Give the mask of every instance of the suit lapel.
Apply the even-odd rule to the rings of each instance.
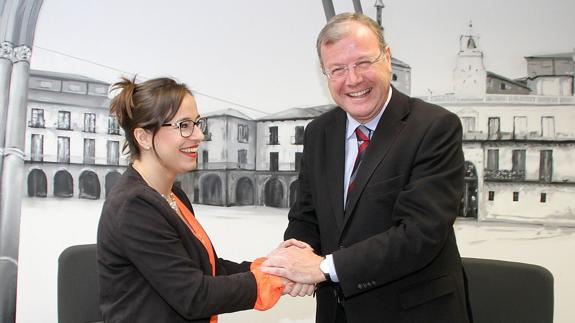
[[[337,225],[341,229],[343,225],[344,212],[343,207],[343,192],[345,160],[345,140],[346,118],[345,112],[338,108],[338,112],[334,114],[334,125],[325,129],[326,157],[326,165],[327,185],[331,199],[331,204]]]
[[[384,159],[404,126],[403,118],[409,113],[408,106],[407,97],[394,89],[391,99],[379,122],[371,139],[371,141],[365,152],[364,158],[356,176],[354,189],[348,194],[344,214],[344,228],[352,213],[369,180],[376,168]]]

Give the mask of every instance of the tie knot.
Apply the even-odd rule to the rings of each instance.
[[[370,134],[371,130],[366,127],[362,125],[360,125],[356,128],[355,133],[358,141],[369,141],[370,139]]]

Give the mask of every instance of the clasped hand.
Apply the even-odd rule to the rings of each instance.
[[[286,286],[282,294],[288,294],[292,296],[308,296],[312,295],[315,289],[315,284],[324,281],[325,277],[319,268],[319,265],[323,258],[315,254],[313,248],[306,243],[295,239],[291,239],[283,242],[267,256],[267,260],[262,263],[260,270],[263,272],[279,276],[287,280]]]

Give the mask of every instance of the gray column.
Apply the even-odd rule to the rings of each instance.
[[[0,43],[0,150],[5,146],[5,132],[7,121],[7,110],[9,99],[10,82],[12,70],[13,48],[11,43],[4,41]],[[0,178],[1,176],[1,172],[3,159],[1,150],[0,152]]]
[[[360,0],[353,0],[354,10],[357,13],[363,13],[361,4]]]
[[[0,252],[0,323],[15,323],[16,306],[19,240],[21,205],[24,183],[24,148],[26,125],[27,95],[31,50],[36,23],[42,0],[0,0],[0,117],[2,117],[0,132]]]
[[[323,5],[326,18],[327,22],[328,21],[335,15],[335,11],[332,0],[322,0]]]
[[[12,75],[10,84],[9,101],[7,112],[7,120],[5,138],[4,159],[2,165],[2,169],[0,185],[2,192],[0,199],[0,265],[0,285],[6,289],[0,293],[5,294],[0,307],[1,322],[15,322],[16,290],[21,206],[21,202],[24,185],[23,171],[24,167],[24,157],[23,152],[26,127],[26,114],[27,92],[29,72],[29,63],[26,59],[14,63],[12,70]],[[29,48],[19,46],[18,50],[29,59]]]

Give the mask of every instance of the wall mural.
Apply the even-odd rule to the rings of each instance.
[[[177,183],[194,203],[242,214],[264,209],[264,213],[285,215],[297,197],[297,177],[303,150],[303,136],[308,123],[334,106],[324,85],[313,47],[316,34],[326,20],[320,3],[312,5],[303,0],[274,11],[300,17],[302,23],[291,27],[295,35],[301,27],[309,36],[290,39],[289,33],[266,35],[257,24],[253,42],[264,43],[282,37],[283,41],[268,51],[236,42],[225,25],[222,35],[205,23],[189,27],[190,41],[202,44],[191,51],[180,51],[180,40],[169,40],[161,55],[150,45],[147,62],[131,65],[129,57],[144,56],[145,50],[127,53],[115,43],[125,31],[91,39],[91,46],[101,46],[104,41],[110,41],[109,51],[126,67],[113,66],[105,53],[95,58],[78,46],[62,51],[52,49],[50,43],[39,43],[33,53],[50,55],[38,55],[36,64],[33,54],[27,93],[23,192],[27,205],[54,200],[63,210],[80,202],[88,208],[99,207],[130,162],[122,152],[123,133],[115,119],[108,114],[110,84],[124,76],[134,76],[144,69],[147,75],[140,75],[141,80],[163,74],[178,77],[192,70],[190,79],[180,77],[194,89],[203,116],[208,118],[205,140],[200,147],[197,170],[179,177]],[[572,236],[575,225],[575,150],[575,52],[570,44],[559,46],[542,37],[524,37],[529,32],[513,30],[520,13],[545,11],[534,2],[513,1],[504,4],[487,1],[471,6],[478,12],[467,11],[463,2],[451,1],[446,9],[440,1],[406,3],[386,2],[382,22],[394,53],[392,83],[400,91],[444,107],[458,115],[463,126],[463,145],[465,157],[465,194],[462,198],[459,221],[478,230],[487,230],[495,224],[498,229],[487,233],[499,241],[522,239],[504,235],[510,232],[532,232],[530,228],[542,228],[525,239]],[[497,37],[508,39],[506,46],[525,48],[510,65],[521,65],[519,72],[509,73],[501,64],[505,50],[494,47],[485,30],[497,28]],[[555,35],[572,34],[571,22],[552,16],[558,13],[546,12],[536,19],[529,19],[533,29],[540,24],[554,30]],[[104,25],[109,18],[132,14],[132,8],[141,5],[144,12],[150,4],[115,4],[116,10],[91,3]],[[417,38],[425,28],[440,20],[458,21],[442,30],[457,29],[457,35],[446,38],[437,32]],[[98,27],[72,20],[61,32],[71,42],[85,29]],[[256,109],[246,97],[253,86],[259,90],[250,93],[255,103],[259,96],[275,96],[273,107]],[[74,4],[64,1],[44,5],[50,13],[67,13]],[[575,319],[575,313],[558,297],[559,321]],[[226,5],[206,4],[205,10],[213,13],[221,9],[241,11],[241,5],[224,1]],[[497,17],[507,11],[513,23],[486,18],[486,8],[500,8]],[[292,61],[298,61],[308,69],[315,69],[313,76],[305,75],[300,82]],[[270,10],[251,19],[272,26],[276,23]],[[177,69],[168,65],[162,70],[146,69],[157,61],[181,62]],[[313,307],[309,312],[280,322],[312,322]],[[487,240],[462,238],[466,251]],[[226,18],[229,24],[253,32],[251,24]],[[365,13],[375,18],[375,9],[370,1],[362,1]],[[294,103],[301,92],[301,97],[314,93],[321,98]],[[519,44],[537,41],[545,47],[533,50]],[[22,306],[35,303],[22,288]],[[204,44],[198,30],[203,34],[213,31],[215,36]],[[155,39],[165,35],[143,27],[146,34]],[[310,47],[304,56],[298,57],[303,42]],[[556,291],[571,292],[575,286],[567,284]],[[548,5],[560,8],[575,6],[561,2]],[[172,21],[168,33],[178,29],[177,18]],[[336,7],[336,11],[352,11],[351,0],[347,7]],[[20,317],[30,323],[32,314],[21,313]],[[191,18],[199,13],[194,4],[189,11]],[[51,18],[40,15],[40,20],[46,27]],[[273,76],[259,74],[261,70],[275,70]],[[406,39],[421,46],[401,46]],[[213,55],[209,49],[213,48],[221,55]],[[441,72],[431,69],[441,65]],[[233,70],[231,65],[246,69]],[[274,321],[268,316],[262,322]],[[459,227],[466,233],[472,229]]]

